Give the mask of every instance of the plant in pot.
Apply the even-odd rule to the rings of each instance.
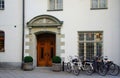
[[[54,56],[52,59],[52,70],[55,71],[61,71],[61,58],[58,56]]]
[[[23,70],[33,70],[33,58],[30,56],[26,56],[24,57]]]

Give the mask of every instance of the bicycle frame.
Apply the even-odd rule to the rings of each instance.
[[[68,59],[71,66],[71,69],[74,70],[74,67],[72,66],[74,66],[76,62],[73,62],[73,60],[72,56],[69,56],[69,59]]]
[[[78,57],[79,58],[78,61],[78,69],[81,70],[87,70],[85,66],[88,65],[90,65],[93,71],[93,66],[91,62],[87,62],[87,61],[82,62],[80,58]]]
[[[85,70],[87,74],[90,74],[88,75],[92,74],[93,67],[91,62],[87,62],[87,61],[82,62],[80,58],[77,56],[76,60],[72,59],[73,58],[69,56],[69,60],[70,60],[67,64],[67,71],[69,72],[74,71],[72,72],[76,75],[79,75],[80,70]]]

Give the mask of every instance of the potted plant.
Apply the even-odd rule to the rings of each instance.
[[[24,57],[23,70],[33,70],[33,58],[30,56],[26,56]]]
[[[52,70],[55,71],[61,71],[61,58],[58,56],[54,56],[52,59]]]

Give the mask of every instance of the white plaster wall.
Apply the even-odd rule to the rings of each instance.
[[[64,22],[61,30],[62,34],[65,34],[65,40],[64,38],[65,44],[66,45],[61,47],[65,49],[65,54],[61,54],[64,56],[66,56],[76,54],[78,53],[78,35],[77,31],[103,31],[104,36],[103,43],[103,48],[104,56],[107,56],[116,63],[120,65],[120,56],[119,58],[120,52],[120,33],[119,28],[120,30],[120,0],[108,0],[108,9],[96,10],[90,10],[90,5],[91,7],[90,0],[63,0],[63,11],[47,11],[48,9],[48,0],[26,0],[26,23],[34,17],[36,16],[45,14],[52,15]]]
[[[0,30],[3,30],[5,33],[5,52],[0,52],[0,62],[21,62],[22,54],[22,0],[5,0],[5,10],[0,10]]]
[[[53,15],[59,19],[62,19],[64,15],[63,16],[63,11],[49,11],[48,13],[47,9],[48,11],[48,0],[25,0],[26,4],[25,8],[26,6],[25,10],[26,8],[26,15],[25,13],[26,17],[26,22],[30,21],[31,19],[39,15],[48,14],[49,15]]]
[[[78,35],[77,31],[103,31],[104,36],[104,40],[103,49],[104,55],[107,55],[110,59],[114,61],[118,64],[120,65],[120,60],[119,62],[120,56],[119,58],[120,52],[119,53],[120,49],[120,30],[119,32],[120,26],[120,0],[108,0],[108,9],[100,10],[90,10],[90,0],[63,0],[63,11],[47,11],[48,9],[48,0],[25,0],[26,4],[25,9],[26,9],[25,14],[26,17],[25,18],[26,23],[34,17],[36,16],[45,14],[52,15],[64,22],[61,30],[62,34],[65,34],[65,40],[64,38],[65,44],[66,45],[61,47],[65,49],[65,53],[63,56],[71,55],[73,54],[77,54],[78,52],[78,42],[77,44],[78,39]],[[22,46],[21,47],[22,41],[22,0],[5,0],[5,10],[0,11],[0,30],[4,30],[5,32],[5,52],[0,52],[0,61],[5,62],[20,62],[21,60],[22,50],[21,52]]]

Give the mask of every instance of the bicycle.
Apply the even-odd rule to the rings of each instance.
[[[74,63],[78,61],[77,60],[75,57],[74,60],[72,56],[68,56],[70,57],[68,58],[69,62],[67,62],[67,67],[66,71],[70,73],[73,69],[74,71],[74,67],[72,67],[76,64]]]
[[[79,75],[80,71],[81,70],[87,71],[86,72],[86,74],[90,74],[88,75],[92,74],[93,66],[92,68],[92,63],[87,61],[83,61],[82,63],[81,59],[81,57],[80,59],[77,55],[76,57],[78,58],[74,59],[71,58],[71,61],[67,63],[67,71],[69,72],[73,71],[73,72],[76,76]]]
[[[101,75],[104,76],[107,74],[107,69],[102,58],[102,57],[97,56],[95,57],[94,58],[92,62],[93,64],[92,63],[93,67],[93,72],[96,72]]]
[[[119,74],[120,70],[118,65],[117,65],[111,61],[108,60],[107,55],[104,59],[105,67],[107,68],[107,72],[111,75],[115,76]]]

